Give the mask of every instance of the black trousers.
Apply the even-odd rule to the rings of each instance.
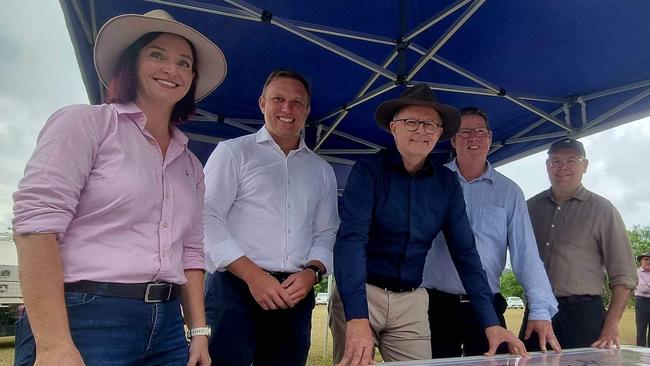
[[[439,358],[480,355],[488,351],[489,347],[485,333],[485,329],[481,327],[477,317],[474,312],[470,302],[466,300],[467,296],[462,297],[435,290],[427,289],[429,296],[429,321],[431,332],[432,358]],[[502,326],[506,327],[505,319],[503,315],[507,308],[507,303],[501,294],[497,292],[494,296],[494,306]],[[507,345],[503,344],[498,347],[497,353],[508,353]]]
[[[293,308],[276,310],[264,310],[259,306],[250,293],[246,283],[229,272],[210,273],[206,280],[206,315],[208,324],[212,327],[213,334],[209,346],[209,350],[213,366],[230,365],[234,366],[249,365],[271,365],[292,366],[305,365],[310,345],[311,327],[311,316],[315,303],[313,291]]]
[[[598,339],[604,322],[605,314],[602,297],[598,296],[579,295],[577,296],[561,297],[557,298],[558,302],[558,312],[552,319],[552,324],[554,332],[561,347],[565,349],[585,347],[589,347],[592,343]],[[519,334],[520,339],[524,342],[528,351],[540,351],[538,335],[534,332],[527,341],[523,340],[530,310],[526,309]]]
[[[649,331],[650,321],[650,298],[637,296],[635,298],[635,309],[636,325],[637,333],[636,342],[637,346],[647,347],[650,346],[650,335]]]

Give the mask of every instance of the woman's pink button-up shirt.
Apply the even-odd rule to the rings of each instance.
[[[202,165],[187,147],[188,138],[174,126],[171,141],[164,158],[156,141],[145,129],[146,117],[135,104],[106,104],[96,106],[80,105],[68,106],[54,113],[40,133],[35,150],[25,169],[25,174],[14,194],[14,229],[18,234],[37,233],[57,233],[64,272],[64,283],[85,280],[131,283],[136,282],[165,281],[178,284],[185,283],[184,269],[204,269],[202,214],[204,189]]]

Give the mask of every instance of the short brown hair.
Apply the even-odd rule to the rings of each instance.
[[[263,88],[262,92],[262,96],[264,96],[267,87],[274,79],[279,78],[288,78],[296,80],[302,83],[307,93],[308,101],[307,101],[309,106],[311,103],[311,89],[309,81],[305,77],[299,73],[295,71],[287,69],[275,69],[270,73],[265,82]]]
[[[476,106],[469,106],[463,108],[459,110],[461,117],[464,115],[475,115],[479,116],[483,118],[485,122],[486,128],[490,129],[488,117],[486,112]]]

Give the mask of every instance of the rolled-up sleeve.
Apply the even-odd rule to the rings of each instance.
[[[205,269],[205,260],[203,238],[204,240],[202,215],[203,214],[205,187],[204,180],[204,175],[201,164],[193,154],[189,153],[196,179],[196,185],[197,203],[195,211],[193,215],[192,226],[188,233],[184,239],[182,258],[184,269]]]
[[[69,224],[73,217],[82,191],[93,167],[94,159],[101,142],[106,134],[110,115],[91,113],[92,106],[82,105],[73,105],[59,110],[50,117],[39,135],[34,153],[26,165],[24,176],[19,183],[18,189],[13,195],[14,231],[19,234],[42,233],[65,233]]]
[[[605,267],[608,275],[610,288],[617,286],[622,286],[629,289],[634,289],[638,282],[638,280],[634,258],[628,234],[621,216],[614,206],[607,200],[608,207],[602,210],[606,213],[601,216],[603,219],[599,229],[599,244],[603,257]]]
[[[226,217],[237,196],[240,177],[239,168],[240,164],[230,150],[226,143],[220,143],[215,149],[208,160],[204,169],[205,175],[205,204],[203,212],[204,242],[207,269],[211,272],[223,270],[235,260],[246,255],[239,244],[233,237],[226,227]]]

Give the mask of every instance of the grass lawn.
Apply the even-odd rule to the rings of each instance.
[[[14,337],[0,337],[0,366],[9,366],[13,365],[14,355]]]
[[[314,311],[312,321],[312,344],[307,365],[312,366],[327,366],[332,365],[332,338],[326,323],[327,311],[327,306],[323,305],[317,305]],[[634,345],[636,341],[636,335],[634,313],[634,309],[627,309],[624,314],[620,324],[621,343],[627,345]],[[0,337],[0,366],[9,366],[13,365],[13,337]],[[523,310],[517,309],[508,309],[505,315],[508,328],[517,334],[520,326],[523,314]],[[326,329],[328,336],[327,350],[324,352],[325,346],[324,341]]]

